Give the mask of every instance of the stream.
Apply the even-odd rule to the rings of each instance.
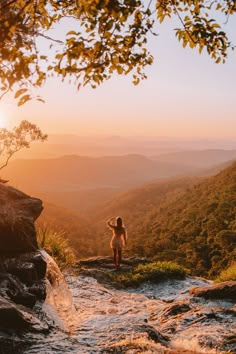
[[[110,353],[126,353],[130,354],[143,353],[236,353],[236,309],[233,302],[223,300],[211,301],[190,296],[188,291],[191,287],[210,285],[205,279],[188,277],[184,280],[171,280],[158,284],[146,283],[135,289],[119,290],[98,283],[96,279],[85,275],[75,276],[67,275],[66,281],[72,293],[74,304],[71,309],[60,315],[61,320],[58,320],[55,313],[54,330],[48,334],[36,333],[25,339],[28,343],[24,352],[28,354],[73,353],[81,354]],[[45,304],[44,312],[50,312],[50,317],[54,317],[49,305]],[[63,300],[63,289],[59,289],[57,296]]]

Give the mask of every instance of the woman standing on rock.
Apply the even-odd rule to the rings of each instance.
[[[113,235],[111,240],[110,245],[113,250],[114,260],[115,266],[117,270],[120,268],[120,264],[122,259],[122,247],[126,246],[127,244],[127,234],[126,229],[123,224],[121,217],[113,217],[106,222],[107,226],[113,231]],[[115,225],[114,221],[116,221]]]

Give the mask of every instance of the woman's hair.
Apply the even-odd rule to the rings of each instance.
[[[117,217],[116,219],[116,223],[118,228],[122,228],[123,226],[122,218],[121,217]]]

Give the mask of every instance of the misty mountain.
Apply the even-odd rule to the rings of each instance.
[[[80,136],[69,134],[61,135],[49,134],[47,142],[42,143],[33,143],[30,149],[26,149],[21,151],[17,154],[18,158],[57,158],[66,155],[92,156],[92,157],[121,155],[130,154],[139,154],[147,156],[155,156],[169,153],[185,151],[192,151],[212,149],[236,149],[236,139],[192,139],[160,137],[118,136],[108,136]]]
[[[163,162],[163,161],[171,163],[180,164],[195,168],[209,168],[209,166],[217,165],[228,161],[236,159],[236,150],[232,150],[210,149],[205,150],[191,151],[184,151],[167,154],[160,155],[150,157],[157,162]]]
[[[92,206],[101,199],[106,200],[119,192],[157,179],[185,175],[189,173],[193,173],[193,169],[180,164],[153,161],[145,156],[139,155],[110,156],[97,158],[84,157],[73,155],[53,159],[13,160],[5,170],[2,177],[10,180],[10,183],[15,185],[28,193],[35,193],[40,197],[66,207],[78,209],[88,206]]]

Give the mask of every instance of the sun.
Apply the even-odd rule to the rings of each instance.
[[[0,111],[0,128],[6,128],[8,124],[8,120],[7,117],[4,112]]]

